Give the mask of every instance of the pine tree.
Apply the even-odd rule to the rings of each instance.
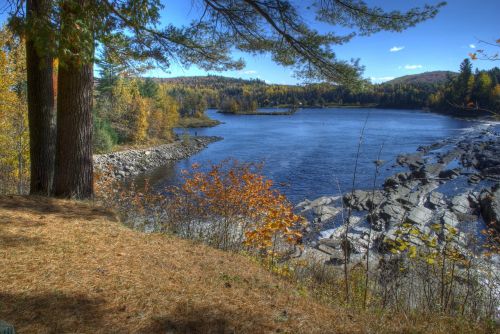
[[[220,70],[242,69],[243,61],[230,57],[234,48],[247,52],[269,52],[277,63],[295,67],[298,76],[341,83],[356,85],[362,69],[356,61],[350,63],[336,59],[330,46],[347,42],[353,35],[337,36],[331,33],[322,34],[311,28],[299,14],[299,7],[287,1],[221,0],[215,6],[212,1],[204,0],[205,11],[200,20],[194,20],[188,27],[167,26],[163,29],[159,29],[161,5],[158,0],[132,1],[105,0],[101,1],[81,0],[54,0],[51,5],[59,15],[55,16],[56,24],[52,31],[57,37],[60,66],[58,75],[56,171],[54,182],[56,195],[83,198],[92,196],[92,99],[94,52],[95,39],[110,47],[127,62],[154,60],[168,67],[176,61],[184,65],[196,64],[206,70]],[[316,13],[316,19],[334,26],[355,27],[358,33],[368,35],[382,30],[401,31],[436,15],[442,4],[411,9],[405,13],[395,11],[387,12],[378,7],[372,7],[359,0],[310,2]],[[28,35],[33,36],[37,31],[28,25]],[[13,13],[22,13],[14,6]],[[32,133],[40,130],[35,124]],[[37,87],[30,83],[31,92]],[[29,66],[28,72],[35,71]],[[30,114],[34,107],[30,105]]]

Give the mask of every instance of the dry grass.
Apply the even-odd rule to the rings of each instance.
[[[481,329],[449,319],[435,317],[430,320],[417,317],[409,318],[328,308],[301,294],[296,286],[275,276],[243,256],[221,251],[166,235],[139,233],[123,227],[111,213],[84,203],[33,197],[0,197],[0,318],[14,325],[19,333],[268,333],[273,332],[292,333],[476,333]]]

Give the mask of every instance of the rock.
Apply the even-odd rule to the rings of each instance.
[[[345,195],[343,199],[345,204],[350,207],[359,211],[369,210],[374,208],[378,206],[382,201],[384,197],[382,192],[377,190],[372,192],[372,191],[355,190],[354,192]]]
[[[311,208],[330,204],[337,199],[338,199],[338,197],[324,196],[319,198],[318,198],[309,203]]]
[[[399,155],[396,160],[399,165],[403,166],[407,166],[412,170],[418,169],[419,168],[423,166],[425,162],[423,158],[423,154],[421,153],[414,153],[416,154]]]
[[[446,204],[445,198],[443,194],[439,192],[431,192],[428,197],[429,206],[433,209],[436,209],[440,207],[444,207]]]
[[[469,213],[470,209],[469,195],[470,194],[466,193],[454,197],[451,201],[451,209],[455,212],[463,214],[465,214]]]
[[[403,172],[395,174],[392,176],[387,178],[384,183],[384,188],[396,188],[403,184],[404,183],[411,177],[411,173],[409,172]]]
[[[427,208],[423,207],[415,207],[409,211],[409,213],[406,219],[413,224],[424,225],[431,221],[433,217],[433,211]]]
[[[461,170],[460,168],[453,168],[455,169],[451,169],[443,171],[439,173],[439,178],[444,179],[453,179],[457,178],[460,174]]]
[[[401,223],[406,212],[406,210],[401,204],[393,202],[387,202],[381,205],[379,210],[375,212],[372,216],[369,216],[370,222],[375,230],[379,230],[383,229],[387,225]]]
[[[324,245],[335,249],[341,247],[341,238],[339,237],[337,238],[328,238],[320,239],[319,242],[320,245]]]
[[[337,256],[341,256],[343,251],[335,249],[324,244],[320,244],[318,247],[319,250],[330,255]]]
[[[297,258],[300,260],[305,260],[310,263],[319,263],[323,264],[331,259],[331,255],[317,249],[310,247],[304,247],[304,248],[299,257]]]
[[[441,222],[444,224],[454,227],[456,227],[459,223],[460,222],[456,214],[450,211],[445,211],[442,217],[441,218]]]
[[[388,191],[387,200],[392,201],[398,201],[398,200],[407,196],[412,192],[412,187],[402,186],[401,187]]]
[[[500,184],[497,184],[492,188],[488,190],[486,189],[482,191],[479,198],[481,214],[485,222],[495,228],[500,232]]]
[[[329,206],[323,205],[325,206],[314,207],[312,210],[314,215],[318,218],[318,222],[324,223],[335,218],[341,211],[341,209],[335,207]]]
[[[471,184],[475,184],[479,183],[482,179],[483,178],[479,175],[481,174],[473,174],[468,177],[468,182]]]

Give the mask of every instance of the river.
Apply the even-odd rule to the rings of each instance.
[[[271,116],[267,115],[239,115],[221,114],[209,109],[206,113],[212,118],[222,121],[221,125],[214,127],[183,130],[178,128],[179,133],[186,131],[193,135],[220,136],[225,139],[212,144],[206,149],[190,158],[173,163],[157,169],[145,175],[158,190],[167,185],[179,182],[182,170],[188,168],[196,162],[205,166],[230,158],[234,158],[241,162],[263,162],[263,174],[274,181],[277,188],[285,194],[292,202],[296,203],[306,198],[312,199],[325,195],[334,195],[351,189],[359,140],[364,127],[357,168],[355,189],[370,189],[373,183],[376,159],[381,148],[381,160],[385,161],[378,177],[377,187],[381,185],[383,179],[397,171],[394,162],[398,154],[415,152],[420,145],[426,145],[451,136],[455,136],[475,126],[475,122],[420,111],[359,108],[335,108],[313,109],[304,108],[292,115]]]

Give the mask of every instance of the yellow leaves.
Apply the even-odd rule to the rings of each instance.
[[[25,87],[26,81],[26,75],[24,43],[21,39],[17,38],[6,29],[0,29],[0,142],[0,170],[2,170],[3,175],[0,186],[1,192],[22,192],[27,182],[29,174],[29,137],[28,128],[27,107],[25,91],[19,87]],[[9,180],[9,184],[4,183],[5,180]]]
[[[282,194],[272,188],[273,183],[258,173],[259,167],[249,164],[240,164],[236,161],[226,161],[217,165],[213,165],[210,170],[203,172],[198,164],[193,165],[192,171],[183,173],[184,183],[174,195],[174,203],[180,211],[188,203],[190,211],[195,211],[198,216],[214,217],[215,216],[228,222],[236,229],[243,228],[243,243],[247,246],[257,249],[264,250],[267,254],[280,242],[287,244],[297,244],[301,239],[302,235],[298,229],[305,224],[304,219],[293,212],[293,207]]]

